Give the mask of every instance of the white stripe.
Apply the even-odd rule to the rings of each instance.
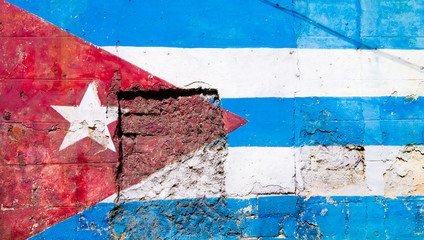
[[[222,49],[200,48],[190,49],[157,47],[102,47],[106,50],[177,86],[190,88],[199,86],[218,89],[221,98],[262,97],[287,97],[332,96],[336,97],[351,96],[385,96],[396,94],[400,96],[417,95],[424,95],[424,74],[420,68],[424,63],[424,50],[376,50],[328,49],[281,49],[259,48]]]
[[[213,150],[200,150],[160,170],[147,179],[121,192],[120,201],[129,201],[227,196],[228,197],[252,197],[264,194],[296,194],[302,196],[367,196],[380,195],[390,197],[416,195],[424,195],[424,146],[367,146],[363,148],[355,146],[305,146],[300,148],[288,147],[228,147],[228,155],[225,159],[225,152],[214,153]],[[117,195],[113,195],[102,202],[113,202]]]
[[[424,151],[424,146],[367,146],[363,148],[355,146],[305,146],[300,148],[284,147],[273,148],[261,147],[243,147],[229,148],[229,154],[225,162],[226,194],[232,197],[243,197],[264,194],[286,194],[295,193],[302,196],[365,196],[382,195],[390,197],[414,195],[424,195],[424,171],[423,167]]]
[[[259,194],[280,194],[295,193],[295,157],[296,149],[292,147],[230,147],[228,155],[224,165],[225,175],[225,185],[226,193],[231,197],[256,195]]]

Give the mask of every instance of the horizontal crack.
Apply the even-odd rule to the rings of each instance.
[[[193,89],[163,89],[155,91],[155,90],[142,91],[136,90],[138,91],[121,91],[117,93],[118,100],[126,99],[129,100],[134,99],[137,97],[142,97],[148,99],[153,99],[160,100],[168,98],[176,98],[180,97],[197,95],[201,94],[208,95],[218,95],[218,91],[215,89],[195,88]]]

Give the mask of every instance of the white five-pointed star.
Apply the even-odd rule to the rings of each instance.
[[[79,106],[50,106],[54,109],[68,121],[70,122],[70,127],[60,147],[60,151],[86,137],[88,137],[102,145],[104,147],[116,152],[116,150],[107,125],[117,120],[118,116],[118,107],[111,107],[101,106],[96,87],[92,82],[89,86],[82,99]]]

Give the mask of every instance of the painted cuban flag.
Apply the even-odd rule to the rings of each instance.
[[[98,1],[39,1],[11,0],[10,2],[66,31],[61,31],[29,14],[9,22],[22,24],[38,38],[29,46],[14,37],[23,35],[10,30],[2,35],[3,51],[28,60],[26,48],[31,47],[33,60],[17,67],[6,58],[1,59],[3,84],[1,97],[3,149],[17,148],[3,152],[1,229],[9,234],[5,238],[62,239],[150,239],[154,238],[189,239],[289,238],[296,239],[421,239],[424,232],[423,204],[424,162],[424,104],[423,1],[365,1],[353,0],[331,1],[269,1],[265,0],[233,1]],[[153,124],[164,119],[155,109],[177,94],[184,96],[165,104],[182,110],[185,115],[172,120],[194,128],[185,118],[189,112],[199,112],[200,116],[190,114],[190,119],[217,116],[213,106],[221,106],[223,119],[214,120],[206,133],[181,145],[176,133],[184,132],[179,125],[168,131]],[[44,47],[47,43],[65,51],[55,57],[59,65],[49,65],[48,73],[40,58],[59,53]],[[155,137],[143,138],[138,129],[163,133],[174,140],[169,147]],[[43,146],[50,147],[53,143],[59,148],[52,156],[39,149]],[[74,174],[59,169],[58,163],[74,164]],[[27,125],[50,136],[36,141],[35,131],[28,131]],[[19,213],[24,223],[7,219],[11,212]],[[33,116],[33,109],[39,107],[50,114]],[[186,101],[210,113],[205,115],[187,105]],[[17,144],[21,138],[35,139],[34,143]],[[225,129],[214,128],[214,121],[225,122]],[[44,184],[39,195],[35,189],[31,184]],[[8,8],[16,7],[2,2],[1,14]],[[28,206],[37,201],[39,207],[19,209],[23,205]],[[148,165],[142,165],[155,158],[163,159]],[[24,171],[19,168],[27,165],[36,169]],[[48,170],[52,158],[57,169]],[[17,108],[24,108],[18,116],[13,115]],[[174,87],[187,90],[173,92]],[[42,31],[50,27],[48,36]],[[14,192],[30,192],[15,196]],[[117,83],[121,92],[114,92]],[[160,117],[147,120],[152,114]],[[0,30],[9,27],[2,23]],[[102,48],[98,49],[84,40]]]

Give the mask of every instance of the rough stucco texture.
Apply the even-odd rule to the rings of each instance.
[[[422,200],[417,197],[405,197],[394,199],[371,196],[367,197],[310,197],[282,196],[264,196],[248,199],[214,198],[205,198],[122,203],[117,205],[105,204],[99,204],[75,217],[58,224],[56,231],[51,228],[32,239],[55,239],[64,236],[83,236],[87,239],[203,239],[279,239],[283,238],[288,239],[421,239],[424,229],[421,224],[423,207]]]
[[[191,198],[201,198],[220,197],[225,194],[224,189],[224,164],[227,153],[226,142],[225,137],[213,142],[198,150],[189,154],[178,160],[166,166],[153,174],[143,181],[119,192],[118,194],[111,196],[109,201],[120,202],[140,201],[163,200]]]

